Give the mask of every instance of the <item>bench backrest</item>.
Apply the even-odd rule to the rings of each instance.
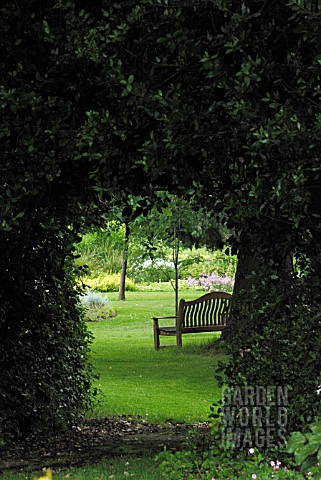
[[[211,292],[206,294],[195,300],[190,301],[180,300],[177,322],[177,326],[180,328],[206,327],[215,326],[226,325],[230,311],[232,295],[225,292]]]

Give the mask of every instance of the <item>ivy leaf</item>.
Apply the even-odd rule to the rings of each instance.
[[[314,422],[310,427],[311,431],[320,438],[320,446],[321,444],[321,422]]]
[[[286,451],[289,453],[295,453],[296,450],[301,448],[305,445],[306,441],[306,439],[304,435],[300,432],[293,432],[290,437],[287,443],[287,446]]]
[[[45,20],[43,20],[43,27],[46,34],[50,34],[50,29],[47,21]]]
[[[294,453],[296,462],[299,465],[301,465],[307,457],[316,453],[318,448],[318,446],[317,445],[308,443],[309,444],[307,444],[303,446]]]

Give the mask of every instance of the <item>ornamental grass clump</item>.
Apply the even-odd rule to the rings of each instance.
[[[111,307],[111,303],[109,299],[106,295],[102,295],[101,293],[93,291],[88,291],[86,294],[81,297],[81,303],[86,307],[90,308]]]
[[[108,318],[115,317],[116,315],[115,309],[113,308],[109,299],[106,294],[104,296],[101,292],[89,291],[86,294],[80,297],[80,301],[86,310],[86,320],[91,322],[104,320]]]

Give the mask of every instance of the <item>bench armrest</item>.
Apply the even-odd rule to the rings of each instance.
[[[158,329],[159,327],[159,322],[157,321],[164,319],[177,319],[177,316],[161,316],[157,317],[152,317],[152,318],[154,322],[154,328]]]

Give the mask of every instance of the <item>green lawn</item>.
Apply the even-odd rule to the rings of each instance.
[[[106,480],[110,479],[117,480],[123,480],[129,478],[143,480],[162,480],[164,477],[159,470],[154,458],[145,457],[141,458],[127,456],[125,457],[119,457],[104,461],[100,463],[76,468],[70,467],[62,470],[54,469],[52,480],[65,480],[66,478],[72,480]],[[2,480],[36,480],[45,476],[43,471],[39,470],[32,473],[8,471],[0,475]]]
[[[92,346],[92,358],[95,370],[100,375],[99,386],[103,393],[103,398],[97,410],[93,412],[93,416],[109,416],[126,415],[134,417],[140,416],[152,422],[162,422],[169,420],[180,422],[205,421],[209,415],[211,403],[219,399],[221,394],[214,379],[216,362],[224,357],[203,352],[200,346],[213,338],[213,334],[191,334],[183,336],[183,349],[176,349],[174,337],[161,337],[161,344],[171,344],[173,347],[155,351],[153,344],[153,326],[151,318],[154,315],[170,315],[174,313],[174,293],[147,292],[127,292],[125,301],[117,301],[117,294],[108,294],[117,312],[117,317],[101,322],[88,324],[95,338]],[[184,292],[184,298],[190,299],[199,296],[199,292]]]

